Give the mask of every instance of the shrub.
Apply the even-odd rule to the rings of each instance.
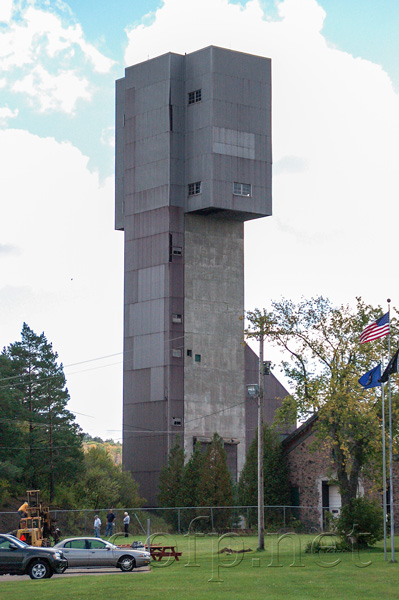
[[[352,500],[341,509],[341,513],[337,523],[336,529],[347,539],[348,546],[355,542],[360,546],[366,547],[373,545],[379,540],[383,539],[383,512],[381,507],[375,502],[363,497],[359,497]]]

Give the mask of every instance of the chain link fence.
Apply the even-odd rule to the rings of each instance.
[[[257,534],[257,506],[234,506],[232,507],[187,507],[165,508],[150,508],[142,509],[134,508],[112,509],[116,517],[113,529],[113,534],[124,532],[123,521],[125,510],[130,515],[129,534],[136,536],[145,536],[147,532],[147,523],[149,518],[151,532],[160,531],[167,533],[187,533],[192,522],[190,532],[194,526],[195,531],[222,533],[228,531],[234,531],[251,534]],[[271,532],[294,531],[300,533],[312,533],[322,531],[328,509],[320,507],[294,506],[265,506],[265,531]],[[97,514],[102,523],[99,535],[105,536],[107,522],[106,518],[109,508],[99,509],[60,510],[52,509],[49,514],[61,531],[62,536],[71,536],[94,535],[94,519]],[[14,531],[18,528],[19,517],[17,512],[0,512],[0,531],[6,533]]]

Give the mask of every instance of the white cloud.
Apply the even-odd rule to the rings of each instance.
[[[339,301],[353,300],[356,295],[364,295],[369,301],[381,302],[399,288],[393,281],[386,255],[396,255],[396,234],[399,211],[396,170],[399,157],[399,98],[393,89],[388,75],[377,65],[333,48],[323,36],[324,11],[315,0],[286,0],[278,2],[279,18],[273,21],[265,17],[259,0],[252,0],[244,6],[229,4],[227,0],[165,0],[151,24],[129,29],[125,60],[128,65],[171,51],[183,54],[211,44],[269,57],[272,61],[273,85],[273,153],[275,168],[273,184],[274,217],[246,224],[246,302],[248,307],[266,305],[270,298],[307,296],[323,293]],[[259,282],[258,260],[265,265],[263,281]]]
[[[14,118],[18,116],[18,109],[12,110],[8,107],[6,106],[4,107],[0,107],[0,125],[5,126],[9,119],[10,119]]]
[[[0,197],[7,200],[1,204],[0,235],[0,291],[1,305],[5,308],[0,329],[0,348],[18,339],[24,320],[38,333],[44,330],[65,365],[122,351],[123,269],[123,235],[113,230],[114,213],[113,206],[114,184],[112,177],[100,185],[98,174],[88,171],[88,158],[69,143],[59,143],[51,138],[41,138],[26,131],[10,130],[0,131],[0,159],[2,166],[2,176],[0,182]],[[101,410],[109,416],[106,406],[112,404],[112,414],[104,428],[120,429],[121,363],[111,367],[68,376],[68,385],[72,398],[71,406],[77,411],[101,417]],[[79,418],[85,429],[92,428],[94,420]],[[76,372],[88,366],[67,369],[67,373]],[[117,357],[105,363],[119,362]],[[102,401],[102,409],[98,407],[100,397]]]
[[[103,128],[101,135],[101,143],[106,146],[112,147],[113,149],[115,146],[115,128],[113,127]]]
[[[40,8],[37,2],[22,1],[22,7],[8,26],[0,30],[0,68],[9,85],[15,90],[27,93],[32,100],[38,101],[41,110],[60,110],[66,112],[73,112],[78,99],[90,99],[91,95],[88,91],[88,74],[92,71],[102,74],[109,72],[115,63],[86,41],[81,26],[77,24],[64,23],[60,15]],[[17,85],[11,85],[17,79]],[[63,100],[64,95],[68,96]]]
[[[0,23],[7,23],[10,21],[12,13],[13,1],[14,0],[1,0],[0,5]]]
[[[41,111],[56,110],[67,113],[74,113],[78,100],[90,100],[92,96],[89,83],[86,78],[81,78],[71,70],[57,73],[57,75],[52,75],[41,66],[39,65],[30,70],[32,71],[22,79],[14,83],[11,88],[13,91],[27,94],[32,99],[37,101]]]

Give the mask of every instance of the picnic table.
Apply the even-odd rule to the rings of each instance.
[[[150,545],[150,553],[153,560],[157,561],[161,561],[165,557],[174,557],[177,562],[182,554],[182,552],[176,552],[176,546],[166,546],[159,544],[154,545]],[[148,548],[147,545],[144,547]]]

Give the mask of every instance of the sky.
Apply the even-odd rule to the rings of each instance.
[[[24,321],[38,334],[44,331],[64,366],[71,398],[69,406],[85,433],[121,440],[123,316],[123,233],[114,231],[114,80],[124,76],[125,67],[169,51],[185,54],[211,44],[272,58],[273,146],[273,216],[245,224],[245,309],[270,307],[270,302],[284,297],[296,300],[324,294],[336,304],[353,304],[358,295],[370,304],[386,306],[387,297],[399,308],[399,280],[396,269],[399,205],[398,177],[399,141],[399,2],[392,0],[203,0],[197,3],[192,0],[0,0],[0,348],[18,340]],[[279,362],[279,355],[266,346],[264,358]]]

